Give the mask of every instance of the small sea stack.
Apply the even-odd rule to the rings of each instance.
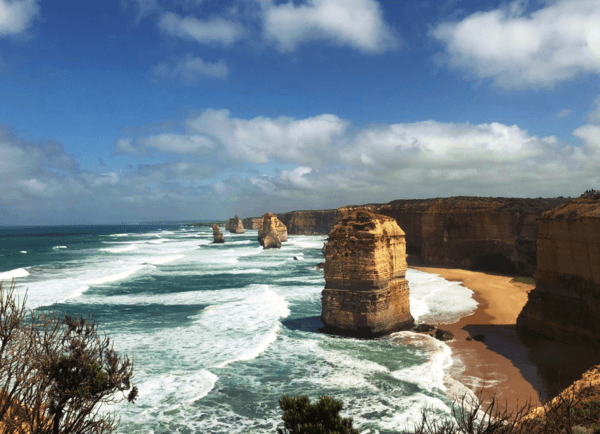
[[[258,240],[260,244],[264,249],[275,248],[281,248],[281,243],[287,241],[287,227],[272,213],[263,214],[262,221],[262,225],[259,229],[258,236]]]
[[[408,283],[405,278],[407,268],[405,234],[393,218],[366,211],[360,209],[345,217],[336,224],[330,233],[325,249],[325,265],[324,270],[326,285],[322,293],[322,312],[323,332],[363,338],[372,338],[414,327],[414,320],[410,312]]]
[[[213,231],[214,243],[224,243],[225,241],[223,233],[220,232],[220,229],[218,225],[217,224],[213,224],[212,227]]]
[[[228,220],[227,225],[226,223],[226,228],[230,233],[234,233],[241,234],[245,233],[243,222],[236,214],[235,217]]]

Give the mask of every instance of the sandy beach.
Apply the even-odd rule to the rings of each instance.
[[[514,281],[514,277],[459,269],[436,267],[412,266],[412,268],[429,273],[437,274],[450,281],[459,281],[474,292],[473,298],[480,304],[475,312],[452,324],[437,324],[437,326],[454,334],[454,339],[448,343],[455,357],[464,363],[464,370],[450,374],[457,380],[466,385],[476,394],[483,389],[484,398],[494,394],[499,400],[503,410],[505,402],[511,411],[530,399],[534,407],[540,405],[540,399],[550,398],[579,378],[583,372],[594,364],[593,356],[582,349],[576,349],[557,342],[518,337],[515,327],[518,314],[527,301],[527,294],[535,286]],[[486,339],[482,342],[465,339],[482,333]]]

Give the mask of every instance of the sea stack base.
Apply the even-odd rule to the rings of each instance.
[[[401,281],[391,282],[387,288],[378,290],[360,291],[351,291],[335,289],[324,289],[322,293],[322,321],[325,326],[320,330],[325,333],[362,338],[374,338],[398,331],[410,329],[414,326],[414,320],[409,310],[408,297],[409,288],[406,279]]]

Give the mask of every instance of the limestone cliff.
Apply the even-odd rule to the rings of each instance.
[[[322,294],[322,312],[321,319],[324,325],[323,331],[333,333],[361,337],[373,337],[413,327],[414,321],[410,312],[408,283],[404,278],[406,271],[405,234],[392,218],[365,211],[357,211],[339,221],[330,233],[325,249],[325,274],[326,286]]]
[[[227,224],[226,225],[226,229],[231,233],[237,233],[241,234],[245,232],[242,220],[236,215],[235,216],[235,217],[228,220]]]
[[[528,275],[533,275],[536,267],[536,250],[538,226],[536,219],[543,213],[569,200],[563,198],[541,199],[464,197],[408,200],[396,200],[379,207],[377,212],[394,218],[406,233],[407,250],[409,254],[417,256],[425,263],[440,264],[477,270]]]
[[[258,240],[261,246],[262,246],[266,249],[271,248],[281,248],[281,242],[287,241],[287,227],[272,213],[263,214],[262,221],[262,225],[259,229],[258,236]]]
[[[284,213],[280,213],[276,214],[279,220],[287,227],[289,235],[327,235],[333,227],[336,210],[332,209],[328,210],[315,210],[295,211]]]
[[[213,224],[212,227],[213,231],[214,243],[224,243],[225,241],[224,236],[220,231],[220,229],[218,225],[217,224]]]
[[[242,219],[244,229],[249,230],[254,230],[259,229],[262,225],[262,219],[261,217],[257,218],[251,217],[250,217]]]
[[[542,336],[572,344],[584,345],[600,349],[600,193],[575,199],[543,214],[539,219],[539,231],[537,239],[537,259],[538,269],[535,275],[536,287],[529,294],[528,301],[517,319],[517,330],[522,333]]]

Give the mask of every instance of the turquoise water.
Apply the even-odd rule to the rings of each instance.
[[[134,405],[122,403],[103,411],[115,411],[121,419],[119,433],[273,433],[282,422],[278,401],[284,395],[308,395],[314,403],[323,394],[344,401],[343,416],[352,416],[361,433],[399,433],[418,421],[424,404],[440,414],[448,414],[451,401],[469,390],[451,378],[462,369],[447,345],[425,335],[402,331],[376,340],[340,338],[319,333],[323,272],[314,266],[323,260],[321,249],[326,236],[291,236],[280,250],[263,250],[256,241],[257,231],[226,235],[226,244],[212,244],[212,231],[209,227],[160,226],[106,226],[0,229],[0,280],[16,279],[21,295],[28,289],[28,308],[56,305],[60,311],[97,318],[119,352],[134,356],[139,397]],[[412,314],[418,322],[451,321],[476,307],[468,289],[430,274],[408,269]]]

